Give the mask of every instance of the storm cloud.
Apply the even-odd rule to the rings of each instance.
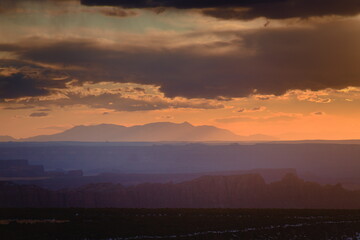
[[[224,36],[231,34],[232,40],[205,46],[194,45],[183,48],[167,48],[155,49],[150,46],[146,48],[133,46],[130,50],[115,46],[105,46],[89,40],[81,40],[52,42],[36,46],[23,44],[21,50],[17,50],[16,46],[7,46],[8,51],[12,51],[22,59],[29,61],[73,68],[69,72],[81,82],[100,82],[104,81],[121,82],[130,82],[160,86],[160,90],[168,97],[204,98],[229,97],[245,97],[255,93],[280,95],[291,89],[304,89],[319,90],[329,88],[339,89],[351,86],[360,86],[360,69],[357,65],[360,61],[360,28],[352,27],[360,22],[356,20],[314,24],[310,27],[267,28],[259,30],[236,32],[216,32],[210,33]],[[32,84],[21,75],[16,75],[14,81],[22,81],[30,86],[26,88],[19,86],[19,93],[14,92],[10,97],[14,97],[24,95],[39,95],[48,93],[45,87]],[[234,51],[222,54],[206,54],[207,49],[214,49],[226,45],[232,46]],[[20,84],[13,84],[3,78],[1,79],[8,84],[8,88],[15,88]],[[205,50],[199,54],[199,49]]]
[[[41,67],[33,64],[22,62],[24,61],[8,60],[0,60],[0,99],[14,99],[24,97],[36,97],[49,95],[53,93],[57,89],[62,89],[66,88],[66,83],[71,80],[68,76],[64,76],[64,73],[48,68]],[[15,51],[15,49],[6,49],[9,51]],[[20,48],[16,48],[16,52],[17,50]],[[53,80],[57,78],[61,79]]]
[[[40,82],[36,79],[28,77],[20,73],[9,76],[0,76],[0,99],[13,98],[25,97],[42,96],[50,94],[50,91],[46,88],[46,84]]]
[[[124,8],[166,8],[189,9],[201,9],[206,14],[214,17],[226,19],[252,19],[260,17],[263,17],[271,19],[282,19],[298,17],[301,18],[306,18],[320,16],[336,15],[343,16],[352,16],[357,15],[360,11],[360,5],[358,0],[272,0],[223,0],[219,1],[213,0],[160,0],[156,1],[138,0],[81,0],[82,4],[90,6],[116,6]]]

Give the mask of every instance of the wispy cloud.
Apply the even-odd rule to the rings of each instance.
[[[44,117],[48,116],[48,113],[42,112],[36,112],[32,113],[28,116],[33,117]]]

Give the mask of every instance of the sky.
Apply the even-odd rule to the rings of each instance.
[[[107,123],[130,126],[156,122],[189,122],[194,125],[210,125],[230,130],[238,135],[266,134],[282,140],[311,139],[360,139],[360,4],[359,0],[198,0],[160,0],[156,1],[130,0],[0,0],[0,135],[8,135],[18,138],[61,132],[74,126]]]

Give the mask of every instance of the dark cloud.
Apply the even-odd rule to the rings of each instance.
[[[265,2],[269,2],[268,0],[220,0],[222,1],[214,0],[155,0],[157,1],[147,0],[81,0],[82,4],[90,6],[118,6],[126,8],[154,8],[161,7],[185,9],[202,8],[224,7],[241,6],[247,6],[258,3]],[[270,2],[276,2],[275,0]],[[277,1],[283,1],[279,0]]]
[[[58,71],[42,67],[32,64],[28,64],[24,62],[20,61],[10,60],[0,60],[0,93],[0,99],[11,99],[23,97],[30,97],[45,96],[50,94],[56,90],[54,89],[66,88],[66,83],[72,79],[66,76],[62,73]],[[1,73],[6,72],[7,69],[11,69],[16,72],[10,74],[1,74]],[[17,48],[13,51],[16,51],[20,48]]]
[[[244,97],[253,94],[271,94],[280,95],[291,89],[304,89],[318,90],[328,88],[340,89],[350,86],[360,86],[360,69],[357,65],[360,61],[360,31],[359,22],[350,20],[329,23],[315,24],[311,27],[267,28],[261,30],[237,32],[212,32],[224,38],[228,35],[236,39],[228,42],[224,41],[220,48],[225,45],[234,48],[231,52],[219,54],[205,54],[209,51],[217,48],[219,44],[202,46],[194,45],[189,47],[172,49],[164,48],[158,49],[134,47],[125,49],[115,47],[105,47],[89,41],[70,41],[44,44],[40,46],[34,46],[30,45],[14,52],[22,59],[48,64],[52,64],[79,69],[71,71],[71,75],[82,81],[98,82],[107,81],[159,85],[166,96],[171,97],[180,96],[190,98]],[[202,49],[201,55],[197,52]]]
[[[133,89],[136,90],[134,91],[145,93],[145,90],[146,89],[137,87]]]
[[[270,19],[304,18],[329,16],[333,15],[344,16],[354,16],[360,13],[360,5],[358,0],[346,0],[342,1],[336,0],[290,0],[278,1],[266,1],[242,5],[241,3],[236,6],[236,4],[232,7],[250,7],[246,10],[237,8],[224,8],[208,9],[203,11],[204,14],[218,18],[227,19],[242,19],[247,20],[259,17],[264,17]]]
[[[262,106],[260,107],[256,107],[248,109],[244,108],[241,108],[235,111],[235,112],[239,113],[243,113],[256,112],[262,111],[266,109],[267,108]]]
[[[107,7],[85,8],[73,8],[73,3],[79,3],[79,0],[0,0],[0,14],[18,14],[39,13],[37,7],[41,7],[45,10],[48,15],[56,16],[66,14],[92,13],[99,13],[111,17],[121,17],[119,18],[128,17],[132,17],[138,15],[136,11],[124,9],[116,7]],[[32,3],[31,5],[28,3]]]
[[[8,110],[17,110],[32,109],[36,107],[33,106],[19,106],[15,107],[5,107],[1,109]]]
[[[25,97],[29,97],[49,95],[50,91],[46,88],[46,84],[40,82],[36,79],[30,78],[20,73],[18,73],[8,76],[0,76],[0,99]]]
[[[204,9],[204,13],[214,17],[226,19],[251,19],[259,17],[264,17],[272,19],[282,19],[298,17],[303,18],[318,16],[334,15],[351,16],[358,14],[360,11],[360,5],[358,0],[273,0],[189,0],[159,0],[155,1],[141,0],[81,0],[82,4],[90,6],[117,6],[125,8],[167,8],[190,9]]]
[[[36,112],[32,113],[28,116],[33,117],[44,117],[48,116],[48,113],[42,112]]]

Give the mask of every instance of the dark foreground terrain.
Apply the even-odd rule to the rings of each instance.
[[[0,209],[0,238],[9,240],[32,239],[158,239],[259,239],[306,239],[323,240],[344,239],[348,240],[355,239],[360,239],[360,210],[289,210],[269,209],[265,210],[245,209],[73,209]]]
[[[75,189],[66,189],[54,191],[31,185],[20,185],[9,182],[0,182],[0,207],[9,208],[15,207],[57,208],[75,208],[79,207],[84,208],[246,208],[321,209],[360,209],[360,191],[350,191],[343,188],[340,184],[324,186],[314,182],[307,182],[292,174],[288,174],[279,181],[267,184],[260,174],[245,174],[243,175],[217,176],[205,176],[189,181],[178,183],[147,183],[126,187],[120,184],[104,183],[89,184]]]

